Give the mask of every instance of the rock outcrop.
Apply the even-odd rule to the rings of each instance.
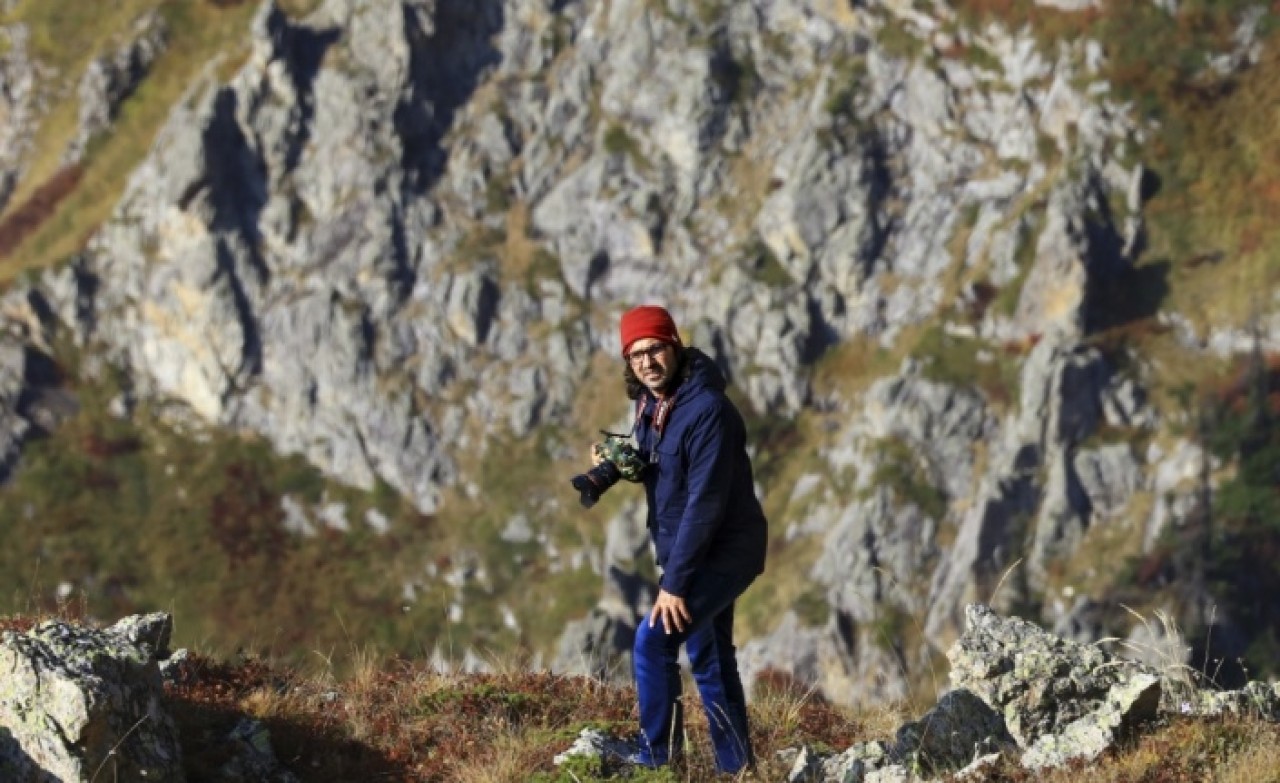
[[[173,620],[166,612],[126,617],[104,630],[58,620],[45,621],[27,633],[4,632],[0,637],[0,761],[0,779],[7,783],[92,783],[99,780],[182,782],[186,780],[179,734],[165,700],[163,681],[183,679],[187,650],[169,651]],[[266,726],[248,717],[241,719],[224,738],[218,768],[200,771],[223,783],[296,783],[297,777],[276,758]]]
[[[1093,644],[1081,644],[1058,638],[1025,621],[998,616],[984,605],[966,607],[968,627],[949,652],[952,687],[921,720],[902,725],[892,742],[862,742],[839,754],[820,754],[808,748],[795,749],[789,782],[914,781],[946,777],[958,771],[977,770],[1003,755],[1032,770],[1064,766],[1075,760],[1090,761],[1116,744],[1122,730],[1139,731],[1160,713],[1162,692],[1180,692],[1187,698],[1171,709],[1180,714],[1213,714],[1221,710],[1243,712],[1276,721],[1277,687],[1255,683],[1234,692],[1205,691],[1188,684],[1181,669],[1166,672],[1112,656]]]
[[[162,705],[163,692],[157,658],[165,657],[173,620],[166,614],[127,618],[101,632],[55,620],[43,623],[27,634],[5,633],[0,638],[0,717],[0,770],[7,770],[13,783],[87,782],[105,775],[111,779],[180,782],[185,780],[176,728]]]
[[[44,108],[39,94],[40,70],[38,64],[32,59],[29,47],[30,31],[24,24],[0,27],[0,38],[3,42],[3,53],[0,57],[0,209],[6,207],[21,176],[25,173],[40,115]]]
[[[1073,758],[1093,759],[1114,743],[1122,730],[1155,718],[1162,691],[1159,672],[1145,665],[1116,658],[1095,645],[1061,640],[1022,620],[1001,618],[984,606],[967,607],[967,631],[949,652],[952,685],[973,692],[1002,716],[1004,725],[1023,751],[1023,765],[1033,768],[1060,766]]]

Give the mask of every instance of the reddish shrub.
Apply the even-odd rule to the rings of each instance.
[[[138,437],[130,435],[112,438],[95,431],[87,434],[81,438],[81,446],[85,454],[98,459],[110,458],[137,451],[141,446],[141,441]]]
[[[29,236],[53,214],[58,204],[76,188],[83,174],[83,168],[77,164],[59,170],[46,182],[36,189],[32,195],[0,222],[0,257],[7,257]]]

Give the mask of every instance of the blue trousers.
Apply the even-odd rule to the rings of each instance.
[[[648,615],[642,618],[636,634],[633,652],[634,672],[638,695],[641,731],[640,763],[652,766],[664,765],[683,748],[683,716],[680,700],[682,685],[678,662],[679,646],[686,645],[693,675],[708,719],[717,770],[734,774],[752,762],[745,696],[737,665],[733,640],[734,603],[755,578],[705,572],[694,576],[685,599],[693,622],[682,632],[666,633],[660,621],[650,628]]]

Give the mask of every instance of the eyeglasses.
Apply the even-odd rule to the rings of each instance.
[[[650,363],[655,363],[660,355],[669,347],[667,343],[656,343],[648,347],[631,351],[626,357],[627,361],[633,366],[639,366],[642,364],[641,360],[647,358]]]

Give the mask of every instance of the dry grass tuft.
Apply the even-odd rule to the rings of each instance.
[[[837,749],[851,744],[867,732],[865,724],[850,714],[832,706],[814,686],[806,686],[787,673],[768,669],[757,678],[750,710],[753,729],[757,734],[753,739],[755,746],[779,748],[814,742],[817,737]]]

